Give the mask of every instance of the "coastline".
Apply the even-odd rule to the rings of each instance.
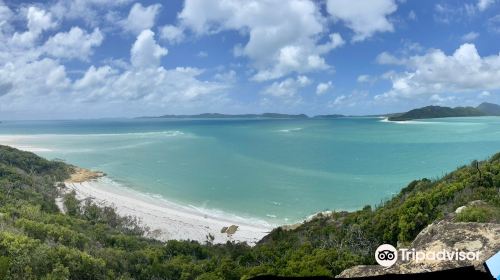
[[[252,246],[271,231],[275,226],[263,221],[245,218],[222,213],[213,213],[191,206],[186,206],[130,189],[119,184],[106,177],[104,173],[91,171],[76,167],[70,179],[64,181],[67,191],[75,191],[76,197],[80,200],[89,198],[99,205],[114,207],[119,215],[137,217],[140,225],[148,229],[145,236],[163,241],[172,240],[193,240],[203,243],[209,241],[209,235],[213,236],[212,243],[217,244],[227,243],[227,241],[244,242]]]

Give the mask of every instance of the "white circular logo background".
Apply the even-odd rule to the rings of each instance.
[[[397,257],[397,251],[395,247],[389,244],[384,244],[379,246],[375,252],[375,258],[378,264],[385,267],[390,267],[395,264],[398,258]]]

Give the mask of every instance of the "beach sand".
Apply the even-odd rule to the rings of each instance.
[[[146,194],[124,187],[104,176],[103,172],[95,172],[76,167],[75,172],[64,184],[69,191],[74,190],[78,199],[90,198],[96,203],[102,206],[113,206],[119,215],[126,216],[133,216],[139,219],[141,225],[149,228],[147,236],[153,238],[164,241],[169,240],[194,240],[205,243],[210,235],[214,236],[213,243],[226,243],[227,241],[246,242],[250,245],[254,245],[259,240],[272,230],[274,226],[262,221],[254,219],[248,219],[220,212],[208,211],[191,206],[186,206]],[[223,228],[229,228],[228,233],[236,230],[232,235],[222,231]]]

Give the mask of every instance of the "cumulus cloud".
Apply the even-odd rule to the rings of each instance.
[[[326,43],[321,44],[317,41],[325,31],[326,20],[321,14],[317,6],[311,1],[296,0],[284,1],[275,1],[237,0],[227,1],[205,0],[187,0],[179,16],[181,25],[199,35],[218,33],[224,30],[237,30],[249,38],[245,45],[236,47],[234,54],[249,57],[257,72],[252,79],[262,81],[279,78],[291,73],[304,73],[317,70],[323,70],[329,67],[322,55],[343,44],[340,34],[335,33],[330,34]]]
[[[99,28],[95,28],[91,34],[77,27],[73,27],[67,32],[60,32],[48,39],[43,47],[47,54],[56,57],[69,59],[74,58],[86,61],[93,52],[93,48],[100,46],[104,38]]]
[[[158,67],[160,63],[161,58],[167,54],[169,50],[158,45],[154,37],[155,33],[150,30],[143,30],[139,35],[133,45],[131,49],[131,62],[134,67],[143,68]]]
[[[274,82],[269,86],[264,89],[263,94],[272,97],[279,98],[287,100],[291,100],[297,96],[298,90],[309,85],[311,81],[308,77],[301,75],[294,78],[288,78],[280,82]]]
[[[162,67],[141,69],[131,69],[121,73],[107,66],[98,68],[91,66],[82,78],[76,81],[74,86],[75,90],[81,91],[87,93],[78,95],[82,102],[90,102],[95,100],[108,101],[117,101],[115,100],[145,102],[150,104],[159,103],[171,103],[180,106],[186,105],[186,102],[190,102],[212,94],[219,93],[228,87],[224,83],[204,82],[196,78],[204,71],[196,68],[184,68],[180,67],[172,69],[166,69]]]
[[[478,0],[477,5],[477,7],[480,11],[484,11],[485,10],[493,4],[494,4],[495,0]]]
[[[32,46],[42,33],[47,30],[51,29],[57,26],[57,22],[53,18],[51,13],[39,8],[33,6],[28,8],[26,15],[27,25],[28,30],[21,33],[15,32],[12,38],[12,42],[19,46],[26,47]]]
[[[185,38],[184,31],[182,28],[172,25],[166,25],[160,28],[160,38],[167,41],[172,44],[174,44],[182,42]]]
[[[97,27],[111,17],[117,13],[116,9],[121,8],[125,5],[129,4],[133,0],[59,0],[55,1],[51,1],[51,5],[47,9],[59,20],[83,20],[87,26]],[[113,21],[109,21],[116,24],[117,20]]]
[[[20,100],[32,97],[46,96],[49,97],[67,89],[70,84],[70,80],[67,78],[65,67],[53,59],[45,58],[43,59],[30,62],[17,61],[7,64],[0,68],[0,81],[4,81],[11,84],[11,90],[3,97],[8,97]]]
[[[27,25],[28,29],[33,32],[39,32],[53,28],[56,26],[56,21],[55,23],[50,12],[45,12],[47,11],[34,7],[30,7],[28,8],[27,17],[28,22]]]
[[[394,30],[393,24],[386,18],[397,10],[397,6],[395,0],[360,0],[356,1],[346,0],[327,0],[327,12],[336,20],[344,22],[347,27],[354,31],[355,34],[352,40],[355,42],[364,40],[372,36],[377,32],[390,32]]]
[[[125,109],[127,113],[142,112],[146,106],[149,112],[159,113],[165,110],[180,110],[226,103],[225,96],[230,85],[222,77],[229,77],[233,74],[222,75],[220,80],[206,81],[199,76],[205,71],[199,68],[179,67],[168,69],[161,66],[160,59],[167,54],[167,49],[160,46],[155,39],[155,34],[149,29],[141,31],[130,48],[130,64],[125,57],[100,61],[105,65],[98,66],[90,62],[90,58],[95,48],[102,44],[104,35],[98,27],[88,31],[76,26],[68,30],[49,34],[43,33],[56,28],[58,24],[51,12],[38,7],[23,7],[26,20],[26,31],[22,32],[1,26],[0,29],[0,111],[11,117],[25,118],[34,117],[74,116],[83,117],[87,111],[95,110],[93,116],[106,115],[122,115]],[[88,64],[82,74],[72,69],[70,74],[65,65],[67,59],[78,59]],[[0,20],[9,25],[13,15],[5,9],[0,9]],[[87,109],[81,110],[84,103],[93,103]],[[20,36],[30,39],[23,43]],[[25,34],[30,33],[31,38]]]
[[[407,71],[400,73],[393,73],[390,77],[392,84],[392,89],[374,98],[379,99],[410,98],[425,95],[430,95],[444,93],[457,93],[500,89],[500,54],[483,57],[480,56],[474,44],[466,43],[458,48],[453,54],[449,55],[438,49],[433,49],[422,55],[418,55],[410,57],[404,60]]]
[[[399,65],[403,65],[406,63],[404,59],[399,58],[387,52],[381,52],[376,58],[376,62],[380,64],[386,64]]]
[[[318,84],[316,88],[316,94],[318,95],[322,95],[326,93],[326,92],[332,88],[332,86],[333,86],[331,81],[327,81],[329,82],[322,83],[318,83]]]
[[[148,6],[144,7],[139,3],[135,3],[130,10],[127,18],[120,23],[125,30],[134,34],[138,34],[144,30],[151,29],[155,24],[156,19],[161,9],[161,4],[155,4]]]

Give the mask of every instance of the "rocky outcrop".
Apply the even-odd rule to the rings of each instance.
[[[80,183],[88,181],[97,179],[106,175],[104,172],[90,170],[78,167],[74,167],[73,173],[72,173],[70,178],[66,180],[66,182],[73,183]]]
[[[357,277],[372,276],[386,274],[400,274],[429,272],[473,265],[477,269],[484,271],[483,262],[500,250],[500,224],[488,223],[457,223],[446,221],[440,221],[430,225],[420,232],[411,245],[405,248],[426,252],[426,253],[433,252],[435,254],[444,250],[448,252],[464,251],[465,252],[480,252],[477,260],[447,260],[443,261],[433,260],[426,260],[420,261],[412,260],[403,262],[399,253],[397,264],[389,268],[385,268],[379,265],[362,265],[353,267],[345,270],[337,276],[346,278]]]

